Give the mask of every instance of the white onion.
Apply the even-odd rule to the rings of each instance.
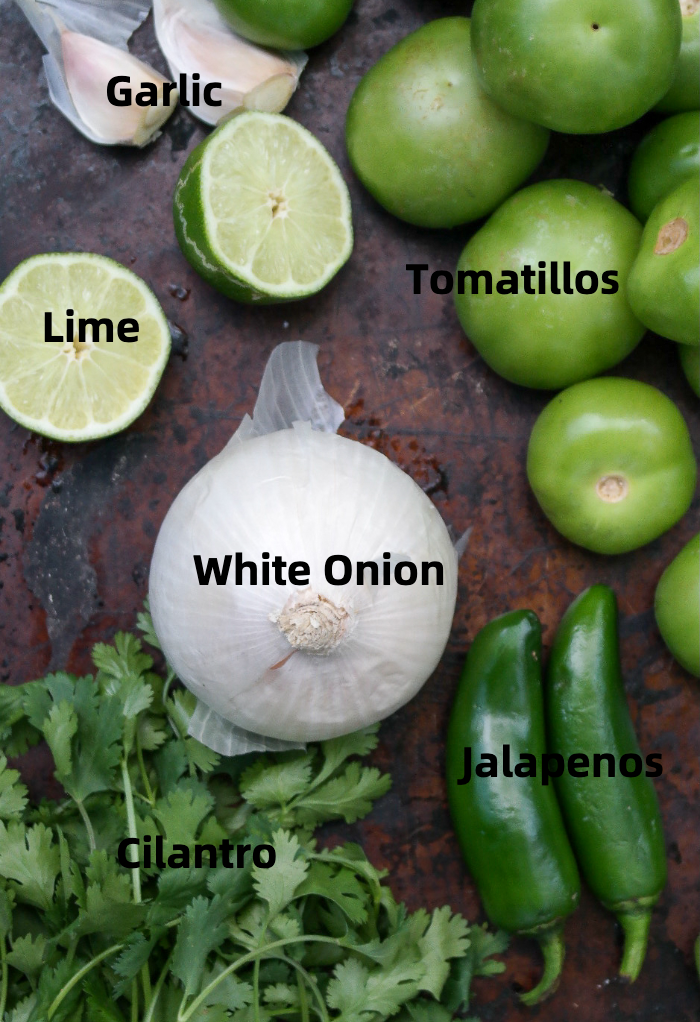
[[[217,727],[230,737],[241,730],[294,743],[325,739],[352,731],[386,717],[414,696],[437,665],[449,635],[456,597],[458,557],[438,510],[412,479],[376,450],[333,433],[343,413],[321,387],[315,364],[316,346],[299,343],[279,345],[268,364],[253,420],[246,419],[234,439],[187,484],[168,511],[157,540],[150,574],[150,601],[155,629],[166,656],[182,681],[204,704],[198,738],[222,750],[222,740],[211,738]],[[203,562],[237,552],[260,567],[262,552],[310,565],[309,587],[251,585],[246,571],[243,585],[233,585],[233,571],[226,586],[198,584],[193,555],[200,555]],[[377,560],[381,566],[384,551],[392,553],[392,563],[409,559],[420,569],[416,585],[358,585],[355,579],[343,586],[332,586],[323,575],[327,557],[340,553],[354,562]],[[443,584],[437,586],[435,569],[429,571],[429,584],[421,584],[420,564],[438,560],[444,567]],[[233,730],[222,725],[208,710],[234,725]],[[226,751],[237,751],[236,743],[223,742]]]

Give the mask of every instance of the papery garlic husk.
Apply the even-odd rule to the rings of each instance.
[[[246,418],[232,441],[185,486],[166,515],[155,546],[150,575],[150,604],[155,630],[168,661],[185,684],[205,706],[246,733],[299,743],[342,735],[382,719],[411,699],[435,669],[449,637],[456,597],[457,555],[440,513],[413,480],[379,452],[327,430],[338,428],[337,406],[320,387],[315,364],[316,347],[298,342],[278,346],[268,365],[253,419]],[[248,571],[242,584],[199,586],[193,556],[219,559],[239,551],[260,570],[262,552],[310,565],[309,586],[250,584]],[[419,581],[413,585],[355,583],[335,587],[324,579],[324,565],[329,555],[344,554],[352,561],[382,561],[385,550],[396,560],[412,560],[419,568]],[[434,570],[427,585],[420,584],[420,563],[439,560],[444,568],[443,585],[436,585]],[[304,386],[316,397],[310,402],[298,396]],[[212,745],[204,728],[196,736]],[[307,421],[297,421],[305,405]],[[296,379],[288,370],[296,364]]]
[[[171,92],[168,104],[164,104],[163,87],[167,80],[147,64],[131,55],[127,48],[128,39],[148,14],[149,5],[141,0],[112,0],[111,4],[100,0],[46,0],[16,0],[48,51],[43,60],[51,101],[85,137],[98,144],[142,146],[158,137],[160,128],[177,106],[177,92]],[[132,103],[126,107],[115,107],[107,100],[107,84],[114,76],[129,76],[130,84],[121,83],[120,88],[129,87],[132,91]],[[133,99],[142,89],[142,82],[156,87],[157,106],[136,106]]]
[[[221,88],[215,91],[214,97],[222,101],[221,107],[210,107],[202,103],[189,108],[192,114],[208,124],[215,125],[240,110],[258,110],[277,113],[284,109],[296,89],[300,75],[308,59],[304,52],[278,52],[260,47],[238,36],[224,20],[210,0],[154,0],[154,18],[157,39],[174,79],[179,79],[180,73],[187,76],[188,93],[192,95],[192,73],[199,73],[200,96],[205,86],[211,82],[221,82]]]

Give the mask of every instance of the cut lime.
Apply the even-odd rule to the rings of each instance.
[[[53,253],[34,256],[19,264],[0,286],[0,407],[22,426],[54,439],[75,442],[108,436],[126,427],[144,411],[154,393],[169,356],[171,340],[167,321],[153,293],[141,279],[117,262],[99,255],[83,253]],[[137,330],[127,323],[121,329],[126,341],[119,338],[119,324],[124,320],[136,320]],[[103,320],[102,324],[84,322],[81,337],[80,320]],[[46,340],[47,335],[63,340]]]
[[[334,161],[318,140],[298,123],[282,115],[253,111],[240,114],[222,125],[192,152],[181,172],[174,196],[175,229],[182,251],[194,268],[216,289],[242,302],[271,302],[297,299],[317,293],[347,261],[352,249],[351,207],[347,187]]]

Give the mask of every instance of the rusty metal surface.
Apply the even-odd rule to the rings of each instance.
[[[250,310],[221,297],[198,279],[177,249],[170,212],[171,194],[187,152],[205,136],[203,127],[179,110],[153,147],[137,152],[95,147],[78,135],[48,102],[39,45],[14,7],[0,0],[1,121],[0,276],[37,251],[81,249],[107,254],[130,266],[150,283],[170,319],[185,332],[150,408],[127,432],[104,442],[74,446],[43,442],[0,415],[0,678],[18,684],[59,666],[88,672],[90,645],[131,627],[146,592],[149,561],[160,521],[180,487],[224,444],[252,403],[267,357],[279,340],[301,337],[321,344],[321,378],[347,411],[345,434],[377,447],[415,477],[458,531],[473,525],[471,543],[461,565],[459,602],[451,640],[439,669],[414,701],[384,724],[376,762],[394,775],[394,788],[368,820],[354,828],[377,863],[389,868],[396,893],[413,907],[448,902],[471,919],[481,918],[478,897],[462,865],[448,819],[443,778],[443,735],[458,672],[472,636],[493,616],[513,607],[531,607],[542,617],[546,643],[571,597],[595,581],[613,585],[621,606],[624,665],[631,707],[644,751],[662,751],[665,771],[658,783],[669,852],[669,883],[654,916],[648,959],[639,982],[626,988],[615,981],[621,939],[614,920],[588,896],[567,927],[568,956],[560,989],[554,999],[531,1011],[519,1007],[513,990],[533,984],[541,966],[533,943],[517,939],[506,956],[507,972],[493,980],[477,980],[473,1010],[485,1022],[512,1022],[531,1017],[543,1022],[685,1022],[700,1018],[700,997],[691,962],[691,945],[700,927],[700,685],[675,664],[656,631],[651,608],[654,588],[663,568],[698,528],[698,503],[675,529],[643,550],[609,559],[577,549],[558,536],[541,514],[525,483],[524,460],[529,431],[547,396],[511,386],[488,370],[461,332],[450,296],[413,295],[407,261],[451,269],[472,227],[446,232],[416,230],[386,215],[355,182],[344,153],[343,122],[349,98],[361,74],[398,39],[430,18],[465,12],[461,4],[399,0],[360,0],[340,36],[315,51],[288,112],[316,133],[337,159],[351,189],[357,243],[351,262],[322,294],[302,303]],[[606,186],[621,200],[630,153],[653,119],[603,138],[554,138],[540,177],[573,176]],[[658,385],[679,405],[700,449],[700,417],[671,345],[649,335],[617,372]],[[46,757],[35,749],[24,762],[34,792],[55,792]],[[135,51],[165,71],[149,22],[137,33]]]

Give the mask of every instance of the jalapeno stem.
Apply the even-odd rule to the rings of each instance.
[[[640,972],[645,957],[651,918],[651,910],[644,910],[630,913],[618,913],[617,917],[624,930],[624,945],[623,956],[620,968],[620,976],[631,983],[636,980]]]
[[[561,926],[537,937],[544,957],[544,970],[541,980],[532,990],[520,995],[521,1002],[528,1006],[533,1006],[554,993],[558,985],[565,957],[565,946]]]

